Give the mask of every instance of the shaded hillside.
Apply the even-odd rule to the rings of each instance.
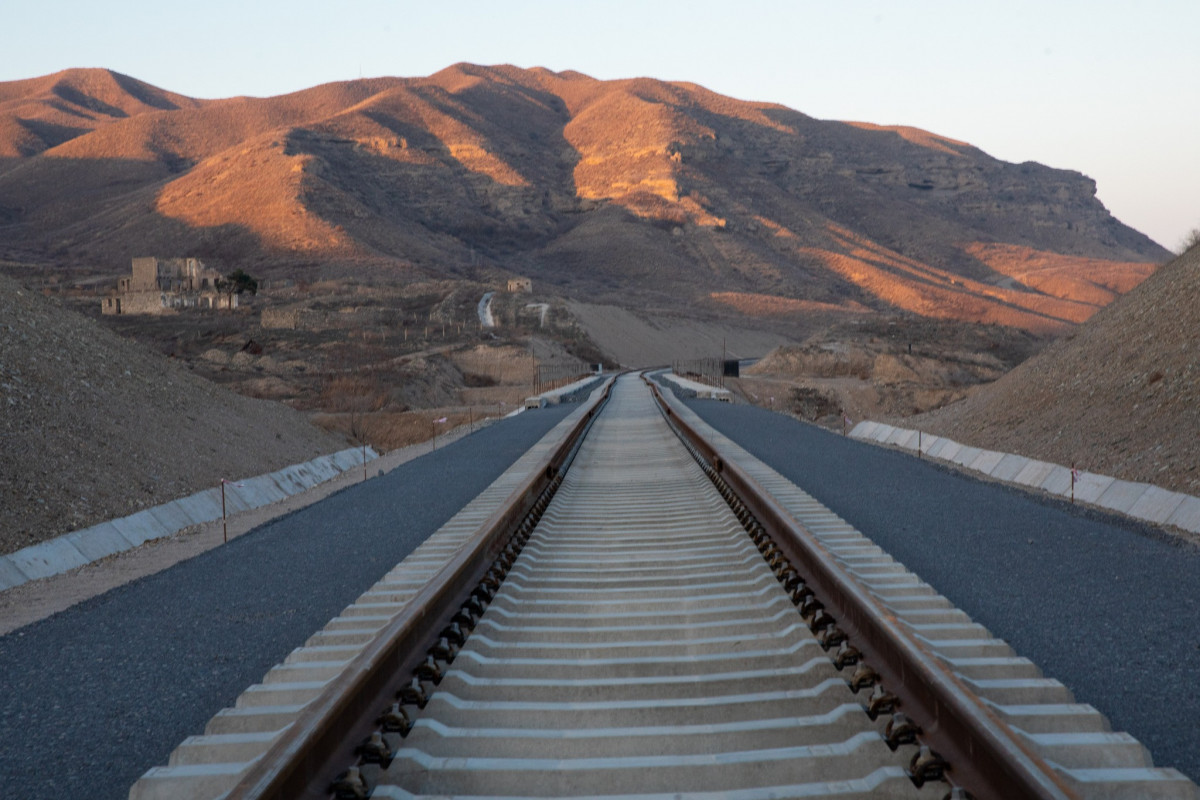
[[[301,414],[277,403],[245,398],[196,377],[181,367],[28,290],[9,278],[0,277],[0,470],[0,503],[7,517],[0,531],[0,553],[217,485],[221,477],[236,478],[259,474],[342,448],[345,442],[310,425]]]
[[[15,246],[40,249],[50,257],[117,272],[136,254],[200,255],[253,264],[266,273],[316,261],[357,269],[396,265],[433,277],[527,274],[576,299],[640,306],[673,306],[743,315],[900,309],[924,315],[1056,331],[1078,322],[1150,273],[1167,252],[1111,216],[1095,196],[1095,183],[1076,172],[999,161],[971,146],[919,130],[817,120],[779,105],[738,101],[693,85],[644,79],[599,81],[578,73],[457,65],[425,78],[383,78],[324,85],[281,97],[193,101],[104,70],[78,70],[0,85],[0,232]]]
[[[1192,494],[1200,494],[1200,308],[1200,247],[1195,247],[1162,268],[1138,288],[1095,315],[1085,325],[966,400],[906,423],[979,446],[1024,454],[1130,480],[1148,482]]]

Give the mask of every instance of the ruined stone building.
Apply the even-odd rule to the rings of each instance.
[[[512,293],[532,293],[532,280],[526,277],[518,277],[507,280],[507,292]]]
[[[153,257],[133,258],[131,276],[120,279],[116,290],[102,300],[103,314],[161,314],[189,308],[204,309],[229,309],[238,307],[238,295],[218,291],[217,282],[221,277],[217,270],[206,267],[198,258],[161,259]]]

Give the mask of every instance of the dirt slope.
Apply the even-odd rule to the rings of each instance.
[[[301,414],[276,403],[242,397],[198,378],[175,364],[28,290],[9,278],[0,277],[0,501],[6,520],[0,528],[0,552],[10,552],[35,542],[219,484],[219,479],[253,476],[345,447],[344,441],[310,425]]]
[[[270,278],[272,269],[294,276],[298,263],[412,266],[433,278],[521,273],[576,299],[634,307],[729,311],[729,297],[753,296],[766,314],[815,302],[823,309],[905,311],[935,317],[1060,332],[1083,320],[1166,258],[1166,251],[1113,218],[1096,198],[1094,182],[1076,172],[998,161],[972,146],[919,130],[819,120],[779,105],[738,101],[690,84],[645,79],[600,81],[578,73],[460,64],[424,78],[382,78],[329,84],[278,97],[196,101],[106,70],[79,70],[0,85],[0,228],[8,245],[42,251],[49,258],[117,273],[137,255],[193,255],[238,262]],[[740,316],[756,314],[746,303],[734,304]]]
[[[1168,264],[1131,292],[1113,303],[1071,334],[964,401],[904,423],[979,446],[1015,452],[1137,481],[1145,481],[1192,494],[1200,494],[1200,250],[1197,246]]]

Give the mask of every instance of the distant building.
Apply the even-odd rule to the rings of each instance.
[[[201,309],[234,308],[238,307],[238,295],[219,292],[216,283],[222,276],[214,269],[208,268],[197,258],[160,259],[153,257],[133,258],[131,276],[119,279],[118,288],[102,300],[103,314],[161,314],[189,308]]]
[[[523,277],[510,278],[507,282],[507,291],[510,293],[532,293],[532,284],[531,279]]]

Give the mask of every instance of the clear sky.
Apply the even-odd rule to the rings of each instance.
[[[1172,250],[1200,220],[1200,0],[750,0],[735,2],[516,0],[399,1],[377,0],[208,0],[204,3],[120,0],[41,0],[8,4],[0,37],[0,80],[28,78],[75,66],[111,68],[173,91],[197,97],[266,96],[360,76],[421,76],[460,61],[576,70],[604,79],[640,76],[690,81],[738,98],[781,103],[818,118],[912,125],[973,144],[999,158],[1078,170],[1097,180],[1099,197],[1116,216]]]

